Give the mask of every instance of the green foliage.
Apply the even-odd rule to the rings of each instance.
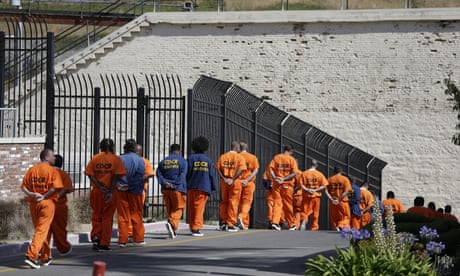
[[[408,275],[429,276],[435,276],[436,272],[432,268],[429,259],[418,259],[407,249],[401,254],[396,255],[387,250],[382,252],[378,252],[375,246],[371,243],[367,244],[360,244],[359,247],[353,247],[342,249],[337,249],[337,257],[331,257],[327,258],[321,255],[307,261],[305,275],[322,275],[339,276],[386,275],[397,275],[404,276]]]
[[[458,112],[457,119],[458,117],[458,123],[457,123],[455,128],[457,131],[457,133],[453,135],[452,140],[453,144],[460,145],[460,89],[456,86],[454,81],[451,80],[450,75],[449,78],[445,79],[444,82],[447,88],[446,87],[445,94],[451,96],[452,96],[452,100],[454,101],[453,106],[453,110]]]
[[[30,216],[29,205],[24,199],[20,201],[0,201],[0,240],[6,241],[7,240],[21,240],[30,238],[33,232],[33,228],[32,221]]]

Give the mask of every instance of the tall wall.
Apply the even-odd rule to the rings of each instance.
[[[191,88],[201,73],[235,83],[286,111],[339,138],[389,163],[383,172],[383,191],[393,190],[406,206],[412,205],[413,197],[423,194],[427,201],[435,201],[438,206],[453,204],[455,213],[460,214],[460,198],[457,187],[460,183],[460,147],[452,144],[450,140],[455,131],[457,117],[448,98],[444,93],[443,80],[449,76],[460,81],[460,14],[460,9],[444,10],[321,11],[311,12],[195,13],[148,14],[150,26],[80,70],[86,72],[178,73],[184,88]]]
[[[0,138],[0,175],[3,175],[0,179],[0,200],[16,200],[24,196],[24,194],[21,190],[20,187],[24,175],[29,168],[40,161],[40,152],[44,149],[45,137],[33,137],[31,138]]]

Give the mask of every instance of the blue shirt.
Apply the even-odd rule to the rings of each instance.
[[[189,167],[187,175],[187,188],[189,189],[200,190],[209,194],[216,190],[216,176],[213,162],[208,156],[202,153],[196,153],[198,154],[193,154],[188,157],[188,163]]]
[[[362,215],[360,208],[360,188],[357,184],[353,183],[352,184],[352,190],[353,192],[351,196],[349,196],[349,200],[350,210],[351,214],[353,214],[359,217],[363,216]]]
[[[172,153],[160,162],[156,171],[156,175],[162,190],[165,189],[165,184],[170,183],[174,185],[174,190],[184,193],[186,193],[187,188],[186,179],[187,167],[187,163],[185,159],[181,155],[177,153]]]
[[[143,174],[144,176],[144,162],[142,158],[137,154],[133,152],[129,152],[121,155],[120,157],[124,165],[127,174],[118,181],[124,184],[128,184],[128,191],[140,195],[142,195],[144,187]]]

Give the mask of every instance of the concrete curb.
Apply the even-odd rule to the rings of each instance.
[[[21,243],[1,244],[0,247],[0,257],[4,256],[13,255],[24,254],[29,246],[30,241],[26,241]],[[83,232],[79,233],[68,233],[67,238],[69,242],[73,245],[85,244],[90,243],[90,232]],[[161,232],[168,233],[165,227],[166,221],[160,221],[162,222],[146,223],[144,224],[146,233],[150,232],[151,233],[163,233]],[[178,231],[182,232],[185,231],[189,231],[189,226],[185,223],[180,223]],[[218,226],[204,225],[203,229],[213,230],[218,228]],[[118,234],[118,228],[113,228],[112,238],[117,238]]]

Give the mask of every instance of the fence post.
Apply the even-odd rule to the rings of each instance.
[[[93,147],[93,155],[95,155],[99,152],[100,132],[100,119],[101,113],[100,115],[101,109],[101,104],[100,100],[101,92],[99,87],[95,87],[94,92],[94,116],[93,121],[94,130]]]
[[[143,146],[144,144],[144,126],[145,106],[145,89],[142,87],[138,89],[137,98],[137,118],[136,135],[136,139],[137,143]]]
[[[54,68],[54,33],[48,31],[47,36],[47,66],[46,89],[46,136],[45,147],[48,148],[53,149],[54,145],[54,107],[55,109],[54,96],[55,92],[54,87],[54,79],[55,75]]]
[[[5,37],[5,32],[0,32],[0,85],[1,83],[0,87],[0,108],[4,107],[4,101],[5,85],[4,87],[5,79],[5,75],[6,57],[5,50],[6,52],[5,42],[6,38]]]
[[[192,126],[193,118],[193,89],[188,89],[187,92],[187,127],[186,131],[187,141],[187,146],[186,151],[188,156],[192,153],[191,150],[191,142],[194,137],[190,137],[192,136],[192,130],[193,124]]]
[[[4,32],[0,32],[0,85],[0,108],[4,108],[4,102],[5,84],[4,86],[5,80],[5,66],[6,66],[5,62],[6,58],[5,49],[5,34]],[[3,124],[4,120],[3,116],[3,112],[0,112],[0,125],[1,123],[0,130],[0,137],[3,137]]]

